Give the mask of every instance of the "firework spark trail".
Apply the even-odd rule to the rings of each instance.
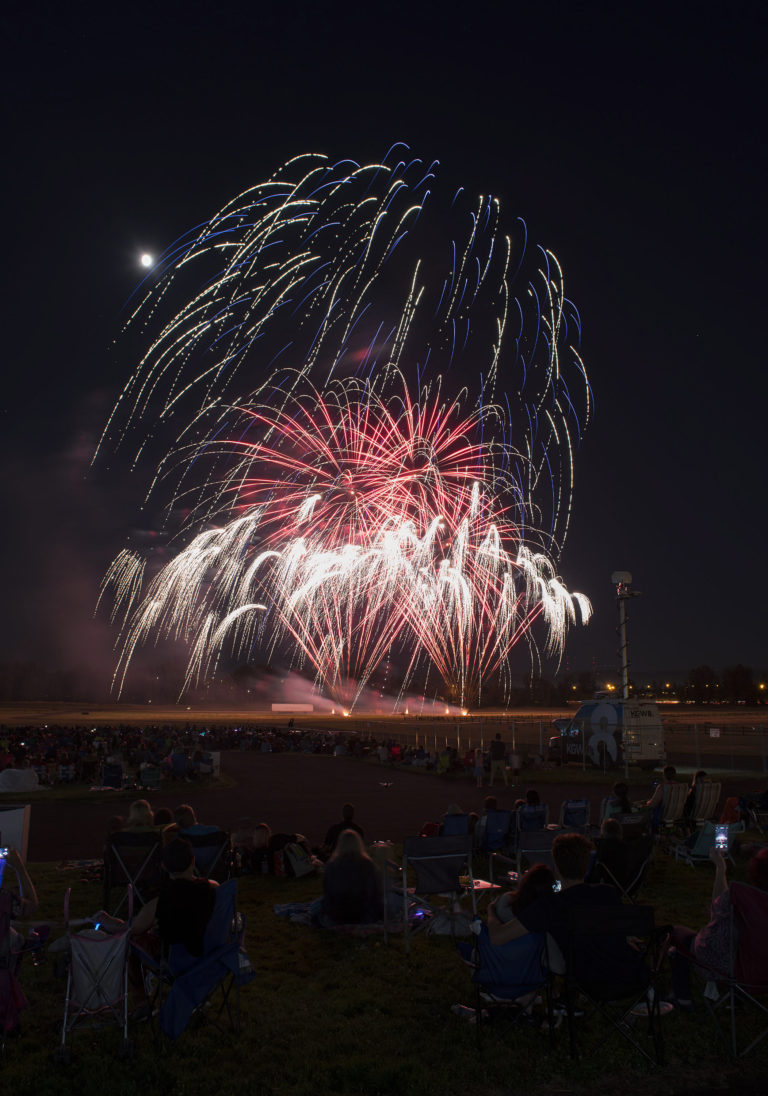
[[[241,476],[236,505],[245,512],[220,528],[203,531],[156,575],[139,605],[128,617],[117,678],[121,683],[136,647],[151,637],[183,638],[191,650],[185,688],[213,674],[225,644],[246,653],[268,627],[272,649],[287,639],[313,667],[324,688],[338,699],[352,705],[382,659],[394,648],[405,651],[409,677],[428,659],[464,704],[498,668],[540,615],[548,622],[548,651],[560,652],[568,623],[590,615],[587,599],[569,593],[556,578],[549,556],[523,544],[512,493],[495,466],[498,443],[476,441],[478,419],[496,415],[494,407],[462,417],[460,402],[441,400],[439,388],[412,403],[404,378],[401,392],[381,395],[374,384],[330,385],[326,393],[291,397],[281,409],[267,404],[250,412],[253,423],[269,441],[230,443],[254,477]],[[117,585],[133,570],[125,559],[111,577]]]
[[[221,432],[236,438],[242,422],[232,407],[246,407],[274,371],[273,399],[307,380],[322,390],[330,377],[376,376],[408,363],[424,380],[442,375],[445,387],[470,385],[474,403],[508,401],[504,429],[509,441],[527,457],[525,495],[538,512],[537,526],[548,533],[554,553],[561,551],[569,520],[574,445],[590,415],[590,392],[576,348],[579,318],[565,295],[562,271],[550,251],[528,247],[524,225],[518,221],[506,232],[497,198],[443,200],[436,180],[437,165],[397,159],[397,145],[382,163],[362,167],[348,161],[334,165],[321,156],[297,157],[265,183],[243,192],[203,226],[170,248],[128,324],[146,329],[152,341],[116,405],[102,440],[131,448],[135,467],[152,455],[144,448],[149,434],[165,436],[167,449],[212,440]],[[174,470],[179,491],[199,490],[212,505],[212,484],[226,484],[225,455],[204,486],[193,478],[188,464],[165,462],[163,475],[152,479],[149,490],[172,484]],[[197,521],[203,504],[191,506]]]
[[[106,425],[100,447],[125,448],[136,472],[150,468],[148,496],[188,515],[178,536],[188,545],[149,580],[141,557],[125,550],[111,566],[101,591],[114,593],[113,619],[121,619],[115,684],[119,691],[138,646],[159,639],[181,640],[190,651],[184,689],[208,678],[227,653],[292,648],[296,662],[311,664],[326,689],[354,700],[381,660],[398,650],[411,675],[431,664],[463,698],[476,693],[493,673],[509,679],[509,654],[522,638],[538,654],[531,626],[541,617],[546,625],[545,654],[559,654],[569,625],[590,615],[588,599],[567,592],[554,570],[570,522],[574,448],[591,413],[591,392],[577,347],[581,321],[565,294],[562,269],[550,250],[528,247],[527,228],[519,219],[506,231],[497,198],[469,199],[461,187],[447,204],[439,192],[436,163],[397,159],[399,144],[379,164],[331,163],[321,156],[296,157],[262,185],[248,189],[167,250],[126,324],[150,342]]]

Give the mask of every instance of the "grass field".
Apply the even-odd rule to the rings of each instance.
[[[157,1093],[274,1096],[315,1096],[340,1094],[444,1096],[499,1096],[503,1093],[536,1092],[547,1094],[610,1092],[652,1093],[765,1092],[764,1071],[759,1052],[740,1066],[729,1062],[705,1015],[672,1014],[664,1018],[668,1065],[658,1072],[617,1039],[604,1043],[599,1027],[586,1028],[584,1036],[597,1041],[592,1053],[575,1063],[569,1059],[564,1029],[559,1034],[552,1054],[545,1036],[527,1030],[496,1043],[492,1027],[485,1034],[482,1054],[476,1051],[474,1029],[449,1011],[454,1002],[472,1003],[469,978],[448,938],[413,937],[411,958],[406,961],[401,937],[352,939],[287,923],[273,914],[274,903],[309,900],[320,892],[319,879],[286,880],[259,876],[239,879],[239,907],[247,916],[247,949],[258,976],[242,993],[243,1029],[239,1035],[222,1035],[210,1028],[189,1031],[174,1045],[155,1049],[147,1023],[133,1025],[134,1057],[120,1062],[118,1030],[75,1031],[71,1038],[72,1064],[53,1065],[64,1003],[65,980],[55,975],[52,957],[36,968],[26,959],[21,980],[32,1005],[23,1015],[23,1035],[10,1041],[0,1072],[4,1092],[42,1096],[71,1092],[84,1096]],[[706,918],[713,874],[708,865],[692,870],[661,854],[652,869],[642,898],[656,907],[657,921],[701,925]],[[101,885],[83,881],[81,871],[36,863],[33,871],[44,917],[59,922],[52,935],[60,934],[64,889],[71,885],[73,916],[90,915],[101,905]]]

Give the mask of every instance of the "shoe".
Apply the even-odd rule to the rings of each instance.
[[[689,1000],[683,1001],[679,1000],[673,995],[668,995],[659,1002],[661,1006],[667,1005],[679,1011],[690,1014],[695,1012],[696,1008],[693,1002]]]

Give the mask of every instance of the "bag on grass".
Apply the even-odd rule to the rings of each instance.
[[[298,878],[315,871],[315,867],[310,854],[305,847],[300,844],[294,842],[286,845],[283,851],[292,871],[293,875]]]

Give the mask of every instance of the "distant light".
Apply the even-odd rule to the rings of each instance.
[[[148,268],[154,265],[154,260],[152,255],[148,253],[143,253],[140,258],[140,262],[143,267]]]

